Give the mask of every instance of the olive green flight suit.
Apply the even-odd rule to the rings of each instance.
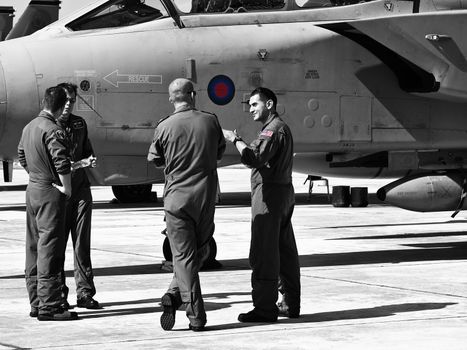
[[[206,317],[198,273],[205,257],[206,248],[214,232],[214,221],[215,203],[217,192],[217,160],[220,160],[225,150],[225,141],[221,128],[215,115],[185,107],[178,109],[170,116],[160,121],[155,130],[155,134],[148,153],[148,161],[154,162],[156,166],[165,166],[164,208],[166,217],[167,233],[173,256],[174,277],[167,292],[174,296],[178,304],[186,303],[186,313],[192,326],[204,326],[206,322]]]
[[[29,181],[26,191],[26,214],[27,218],[26,237],[26,265],[25,270],[26,284],[32,309],[37,307],[40,314],[52,314],[61,312],[60,306],[61,302],[61,281],[60,274],[62,257],[65,249],[65,232],[64,227],[66,196],[51,185],[60,183],[58,174],[70,174],[71,166],[64,131],[57,125],[53,116],[43,111],[25,127],[18,148],[18,155],[20,163],[29,174]]]
[[[91,246],[92,196],[90,187],[90,183],[84,168],[80,168],[73,171],[71,175],[72,195],[67,201],[66,207],[65,234],[65,245],[67,244],[68,236],[71,233],[74,255],[74,274],[76,286],[77,299],[87,296],[94,296],[96,292],[91,260]],[[95,154],[88,136],[87,124],[83,118],[73,114],[68,115],[59,117],[57,122],[65,131],[70,152],[71,161],[75,162]],[[69,289],[66,285],[66,278],[63,266],[62,267],[62,297],[66,300],[68,295]],[[65,254],[62,259],[65,261]]]
[[[251,176],[252,204],[251,241],[249,259],[252,270],[252,296],[255,312],[268,318],[278,317],[278,309],[276,305],[278,295],[278,285],[280,277],[281,288],[285,301],[290,309],[300,309],[300,269],[297,249],[291,220],[294,208],[294,191],[292,183],[293,139],[289,127],[274,113],[266,122],[258,136],[242,153],[241,159],[243,163],[252,169]]]

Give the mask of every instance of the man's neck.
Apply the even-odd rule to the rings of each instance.
[[[44,108],[43,111],[44,112],[48,114],[54,118],[55,119],[57,119],[57,117],[51,110],[47,109]]]
[[[195,107],[190,104],[186,102],[175,102],[174,105],[175,110],[178,110],[184,108],[193,108]]]

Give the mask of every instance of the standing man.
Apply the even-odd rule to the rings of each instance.
[[[74,320],[78,318],[77,313],[64,310],[61,306],[61,263],[65,248],[65,234],[64,230],[65,208],[66,198],[72,195],[71,182],[71,165],[64,131],[57,125],[56,120],[62,113],[66,102],[66,94],[61,87],[53,87],[46,90],[43,102],[43,109],[38,116],[25,126],[18,147],[18,155],[20,163],[29,174],[29,181],[26,192],[26,261],[25,272],[26,282],[31,308],[30,317],[36,317],[41,321],[57,321]]]
[[[63,83],[58,86],[64,89],[67,96],[67,101],[63,113],[58,119],[58,123],[65,132],[70,154],[72,165],[71,183],[72,187],[72,195],[66,202],[65,239],[65,247],[71,230],[74,254],[74,275],[76,284],[77,306],[89,309],[97,309],[101,307],[93,297],[96,291],[93,279],[93,274],[91,260],[91,232],[92,198],[89,181],[84,168],[96,166],[96,159],[88,135],[87,125],[83,118],[72,114],[77,95],[77,86],[70,83]],[[62,264],[62,295],[64,308],[70,308],[67,299],[69,289],[66,285],[64,268]],[[65,261],[65,253],[62,260]]]
[[[225,150],[225,141],[217,117],[213,114],[202,112],[195,109],[194,104],[195,91],[192,82],[186,79],[176,79],[169,86],[169,100],[174,106],[175,110],[173,114],[161,120],[156,127],[154,137],[149,149],[148,160],[159,167],[165,166],[164,206],[167,226],[167,235],[172,250],[174,275],[167,292],[161,299],[163,310],[160,320],[163,330],[170,330],[174,327],[176,311],[182,304],[186,304],[186,314],[189,319],[189,328],[194,331],[204,330],[206,317],[198,273],[207,255],[208,244],[214,232],[214,216],[217,191],[217,160],[220,160]]]
[[[249,100],[250,110],[254,121],[261,122],[263,126],[257,139],[248,145],[237,135],[236,131],[224,130],[224,135],[226,139],[234,143],[241,156],[242,163],[251,168],[252,206],[251,242],[249,259],[252,270],[252,296],[254,309],[247,313],[241,313],[237,319],[241,322],[276,322],[278,315],[294,318],[299,317],[300,307],[300,270],[297,249],[291,220],[294,207],[294,191],[292,183],[293,139],[290,129],[278,115],[276,111],[277,99],[276,95],[269,89],[260,87],[252,92]],[[276,305],[279,284],[283,297],[282,302]]]

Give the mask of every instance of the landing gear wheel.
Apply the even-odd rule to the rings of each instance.
[[[130,203],[145,202],[150,201],[151,195],[152,184],[144,184],[140,185],[118,185],[112,186],[113,193],[119,202],[123,203]]]

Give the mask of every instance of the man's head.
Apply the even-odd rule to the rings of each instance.
[[[66,101],[65,107],[63,111],[63,116],[68,117],[73,111],[74,105],[76,101],[77,95],[77,87],[75,84],[66,82],[58,85],[58,87],[59,87],[63,88],[67,96],[67,103]]]
[[[51,87],[46,90],[44,95],[43,106],[44,110],[50,112],[57,119],[62,113],[64,108],[67,101],[67,96],[63,88],[56,86],[55,87]]]
[[[269,116],[276,111],[277,98],[273,91],[269,89],[263,87],[259,87],[252,91],[250,95],[249,103],[250,107],[250,113],[252,114],[254,121],[265,123]]]
[[[193,84],[190,80],[182,78],[178,78],[171,82],[168,89],[169,93],[169,101],[176,107],[181,104],[186,104],[190,106],[194,106],[194,99],[195,93]]]

